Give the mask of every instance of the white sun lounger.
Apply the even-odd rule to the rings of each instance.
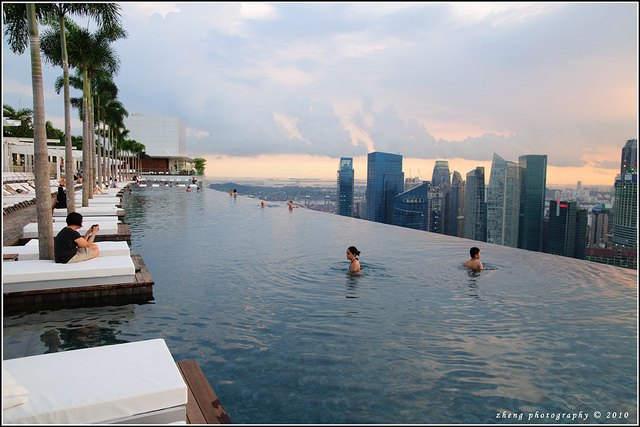
[[[92,218],[90,217],[83,220],[83,227],[77,231],[83,236],[93,224],[98,224],[100,228],[99,235],[110,235],[118,233],[118,224],[117,217],[107,218]],[[38,238],[38,226],[37,221],[26,225],[23,229],[23,238]],[[66,220],[61,219],[53,223],[53,230],[54,236],[58,234],[62,228],[66,227]]]
[[[119,208],[114,205],[102,205],[99,204],[95,205],[86,207],[76,206],[75,212],[79,213],[85,217],[108,216],[117,216]],[[62,217],[66,218],[67,214],[67,209],[66,208],[62,209],[54,209],[53,213],[53,217]]]
[[[2,270],[3,286],[3,293],[9,293],[94,286],[135,283],[135,266],[130,256],[120,255],[100,257],[78,263],[68,264],[56,263],[52,260],[31,260],[15,262],[4,262]]]
[[[164,340],[156,339],[144,341],[111,345],[52,353],[7,360],[3,360],[3,367],[27,393],[28,402],[3,410],[3,423],[40,424],[138,423],[151,424],[176,423],[186,423],[187,387]]]
[[[33,238],[30,242],[34,242],[36,243],[23,246],[3,246],[2,250],[3,254],[19,254],[18,261],[39,260],[39,248],[37,244],[38,240]],[[128,243],[125,241],[107,241],[103,242],[98,242],[97,244],[99,248],[99,258],[107,256],[130,256],[130,249]]]

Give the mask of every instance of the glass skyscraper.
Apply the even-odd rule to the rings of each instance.
[[[637,172],[637,139],[632,140],[628,140],[622,150],[621,165],[621,176],[623,176],[631,171],[638,173]]]
[[[339,169],[337,173],[337,201],[338,205],[337,214],[345,216],[353,217],[354,189],[354,181],[353,158],[343,158],[340,161]]]
[[[451,185],[450,176],[450,172],[449,168],[448,161],[444,161],[436,161],[434,167],[431,184],[434,186],[441,186],[444,184]]]
[[[485,174],[484,167],[478,167],[474,170],[468,172],[466,176],[465,195],[464,228],[464,238],[481,241],[486,241],[486,212],[485,189]]]
[[[624,174],[615,183],[615,198],[613,208],[613,235],[611,239],[612,243],[633,248],[637,248],[637,207],[638,203],[637,186],[637,174]]]
[[[547,244],[547,252],[551,254],[584,259],[587,240],[587,211],[579,209],[579,204],[575,201],[566,201],[552,200],[550,202]]]
[[[520,192],[519,167],[517,163],[506,161],[494,153],[487,196],[487,242],[512,247],[518,247],[518,237],[520,205]]]
[[[428,204],[428,198],[429,182],[425,182],[420,185],[411,188],[395,197],[394,206],[394,215],[393,224],[399,226],[425,231],[427,230]]]
[[[402,155],[380,152],[373,152],[368,154],[367,187],[366,193],[367,205],[367,220],[389,224],[393,223],[393,208],[395,196],[403,192],[404,173],[402,171]]]
[[[521,189],[520,199],[518,247],[524,249],[535,251],[542,251],[542,233],[544,221],[546,184],[547,159],[547,155],[524,155],[519,158]]]

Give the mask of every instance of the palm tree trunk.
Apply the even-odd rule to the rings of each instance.
[[[66,44],[65,18],[63,14],[60,18],[62,57],[64,88],[63,90],[64,94],[65,134],[65,175],[67,186],[66,192],[67,204],[67,213],[75,212],[75,191],[74,170],[73,148],[71,138],[70,107],[69,72]]]
[[[46,136],[43,83],[38,32],[35,14],[35,4],[31,3],[27,5],[28,27],[30,46],[32,77],[33,103],[35,183],[36,189],[36,209],[38,225],[39,259],[46,260],[54,259],[54,244],[52,213],[51,206],[52,202],[50,182],[50,175]]]
[[[88,134],[89,130],[88,111],[88,101],[87,97],[88,89],[88,74],[86,68],[83,72],[84,81],[83,84],[83,158],[83,163],[82,200],[82,206],[87,207],[89,203],[89,186],[88,182],[89,178],[90,160],[90,156],[88,146]]]
[[[93,199],[93,189],[95,188],[96,174],[96,150],[95,125],[94,104],[91,86],[91,81],[89,84],[89,97],[90,113],[89,117],[90,123],[90,141],[91,163],[91,185],[89,195],[89,199]]]

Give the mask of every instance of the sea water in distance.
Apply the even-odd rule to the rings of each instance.
[[[522,423],[637,423],[637,272],[586,261],[526,251],[322,213],[271,202],[261,209],[259,200],[210,190],[186,192],[184,187],[146,187],[124,195],[124,207],[132,235],[132,252],[141,254],[155,281],[153,304],[59,310],[4,316],[2,359],[164,337],[175,360],[196,359],[234,423]],[[486,271],[472,275],[461,267],[471,246],[479,246]],[[360,251],[361,274],[349,275],[345,249],[354,244]]]

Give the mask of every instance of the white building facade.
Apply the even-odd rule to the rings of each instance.
[[[145,146],[145,152],[152,158],[142,160],[142,172],[169,173],[178,173],[184,170],[190,170],[193,160],[186,156],[186,134],[185,125],[178,116],[145,116],[139,113],[135,113],[125,118],[124,124],[129,133],[127,138],[137,141]]]

